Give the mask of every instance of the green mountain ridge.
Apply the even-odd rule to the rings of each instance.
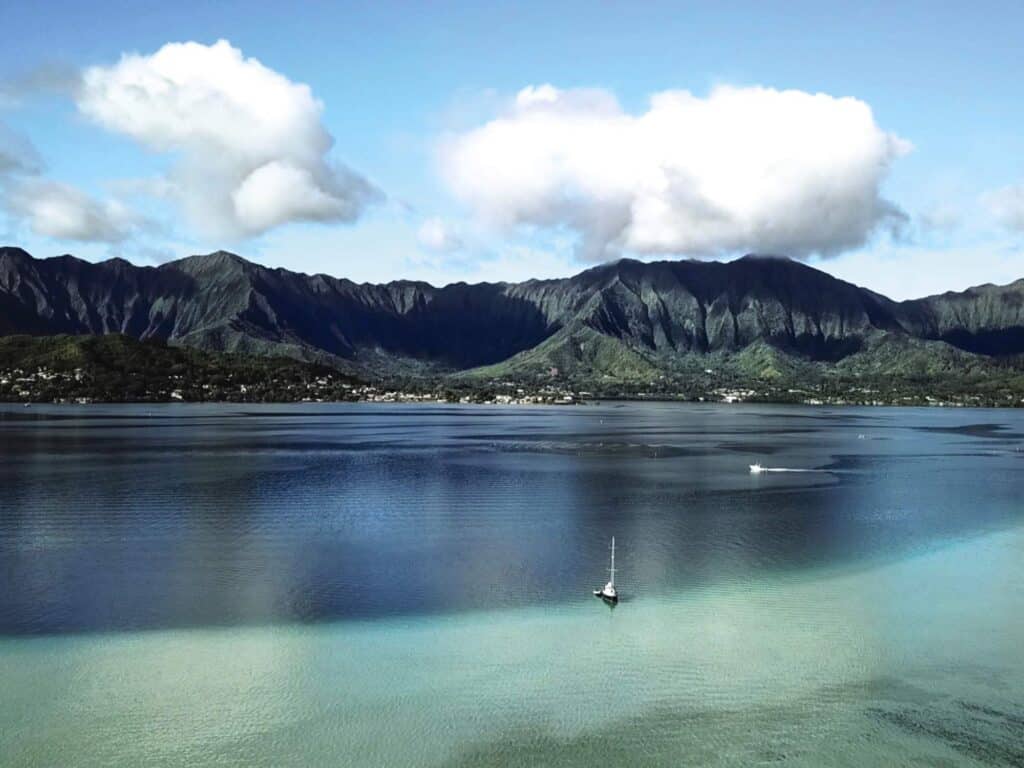
[[[142,268],[119,259],[93,264],[68,255],[40,260],[15,247],[0,249],[0,334],[117,334],[184,347],[257,356],[282,356],[323,365],[363,378],[448,378],[469,383],[497,378],[648,383],[661,377],[680,383],[714,369],[730,383],[744,379],[777,383],[833,377],[897,377],[909,380],[1014,376],[1024,351],[1024,279],[1003,287],[990,285],[899,303],[799,262],[780,257],[748,256],[729,262],[624,260],[595,267],[568,278],[510,283],[453,284],[441,287],[403,279],[383,284],[357,284],[349,280],[268,268],[223,251]]]

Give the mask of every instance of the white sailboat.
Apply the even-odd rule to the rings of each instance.
[[[609,580],[602,590],[594,590],[594,595],[610,603],[617,603],[618,597],[614,582],[615,570],[615,540],[612,536],[611,545],[611,560],[609,572]]]

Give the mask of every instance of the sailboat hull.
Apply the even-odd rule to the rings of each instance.
[[[618,598],[617,594],[608,594],[601,590],[594,590],[593,595],[599,598],[606,602],[614,604],[618,603]]]

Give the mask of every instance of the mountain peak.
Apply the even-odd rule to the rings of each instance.
[[[138,268],[144,268],[142,267],[138,267],[123,257],[115,256],[100,262],[100,264],[109,268],[121,271],[127,271]]]
[[[34,259],[29,253],[20,247],[12,246],[0,246],[0,258],[4,258],[21,261],[30,261]]]
[[[162,266],[191,273],[209,273],[222,272],[227,273],[246,272],[257,267],[256,264],[236,254],[221,249],[212,253],[191,255],[168,263]]]
[[[187,258],[194,260],[200,260],[208,262],[225,262],[239,264],[244,264],[248,265],[254,263],[234,253],[224,250],[218,250],[207,254],[198,254]]]

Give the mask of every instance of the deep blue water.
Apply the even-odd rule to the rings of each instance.
[[[695,588],[781,569],[812,568],[903,554],[1023,521],[1024,421],[1017,412],[648,405],[545,409],[415,406],[205,406],[7,409],[0,420],[0,487],[3,491],[0,543],[6,589],[0,592],[0,632],[13,634],[302,621],[527,605],[574,600],[600,579],[609,536],[618,535],[624,589],[647,594]],[[819,471],[751,476],[746,466],[757,460],[767,466]]]

